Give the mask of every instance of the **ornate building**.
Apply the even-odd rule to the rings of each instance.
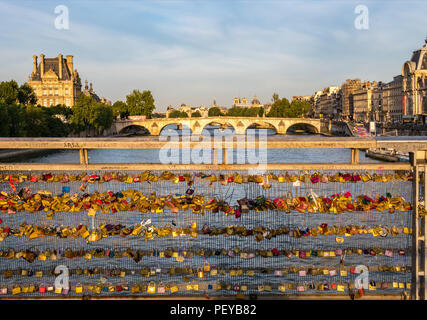
[[[33,56],[33,70],[29,77],[28,84],[33,88],[36,95],[38,104],[47,107],[59,104],[65,105],[68,107],[72,107],[81,91],[81,81],[78,73],[76,69],[73,70],[73,56],[69,55],[64,58],[62,54],[60,54],[55,58],[45,58],[45,54],[40,54],[40,62],[38,65],[37,56]]]
[[[263,107],[263,104],[261,104],[256,95],[255,95],[251,103],[249,103],[247,98],[246,97],[240,98],[234,98],[233,101],[232,107],[243,107],[247,108],[256,107]]]
[[[426,38],[424,47],[413,52],[413,54],[410,61],[406,61],[402,67],[403,85],[403,115],[427,115],[427,40]]]

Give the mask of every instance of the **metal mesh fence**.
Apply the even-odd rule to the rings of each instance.
[[[374,236],[370,233],[353,235],[325,235],[294,237],[287,234],[257,241],[254,236],[223,235],[213,236],[199,233],[197,237],[185,236],[168,236],[146,240],[142,237],[130,235],[125,237],[116,235],[89,242],[82,238],[46,236],[30,240],[27,236],[7,236],[0,243],[0,289],[8,288],[4,296],[13,296],[13,288],[20,288],[19,296],[54,296],[59,294],[52,291],[56,275],[51,272],[57,265],[64,265],[71,270],[69,296],[89,295],[161,295],[231,295],[239,293],[250,294],[297,295],[312,294],[348,294],[358,274],[353,272],[356,265],[368,266],[370,286],[364,294],[401,293],[409,289],[411,278],[411,232],[394,235],[390,233],[385,236]],[[251,210],[239,218],[219,212],[192,213],[191,208],[174,213],[165,208],[162,212],[121,211],[104,213],[98,212],[94,218],[89,217],[86,210],[79,212],[56,212],[51,219],[47,219],[48,211],[31,212],[25,211],[8,214],[7,210],[1,211],[2,227],[19,228],[23,223],[41,226],[77,227],[81,223],[91,228],[103,224],[136,226],[149,218],[155,227],[166,226],[189,227],[194,221],[199,229],[206,224],[211,228],[237,225],[252,228],[259,226],[270,228],[286,227],[292,230],[304,230],[326,224],[331,227],[365,226],[367,230],[378,226],[400,229],[411,228],[411,211],[370,210],[339,213],[303,213],[291,209],[289,213],[277,209],[258,212]],[[385,182],[344,182],[313,183],[308,180],[302,183],[280,182],[272,179],[267,182],[272,187],[266,188],[256,183],[232,183],[211,182],[190,171],[194,195],[205,195],[205,202],[212,198],[226,201],[231,205],[238,205],[237,200],[242,198],[253,199],[263,195],[266,199],[304,197],[314,194],[323,197],[349,192],[354,200],[359,196],[400,196],[413,205],[412,182],[392,180]],[[176,183],[172,181],[138,182],[129,183],[112,180],[108,182],[87,183],[85,191],[80,190],[81,182],[16,182],[16,193],[27,186],[32,194],[47,189],[54,196],[62,194],[64,185],[70,188],[69,194],[117,192],[133,189],[141,192],[148,197],[153,191],[158,196],[185,194],[189,187],[187,181]],[[56,250],[58,259],[35,260],[31,263],[15,255],[28,249],[39,253]],[[105,254],[101,257],[89,256],[65,258],[66,249],[88,251],[95,249],[116,253],[114,258]],[[129,249],[145,253],[138,262],[130,257],[117,258],[118,253]],[[203,175],[221,174],[226,177],[237,174],[245,176],[247,172],[207,172]],[[0,190],[9,194],[13,192],[9,183],[3,180],[0,184]],[[313,175],[314,171],[287,171],[289,175]],[[395,171],[369,171],[370,175],[395,175]],[[44,172],[12,172],[17,176],[40,174]],[[116,172],[135,177],[142,172]],[[322,175],[335,175],[337,171],[321,171]],[[103,176],[106,172],[99,171],[87,173]],[[174,252],[170,258],[164,256],[167,250]],[[268,174],[283,175],[286,172],[275,171]],[[182,175],[189,173],[176,170],[173,174]],[[45,287],[50,289],[40,293],[40,287]],[[248,253],[254,253],[254,258],[248,258]],[[270,254],[276,248],[279,254]],[[66,172],[70,174],[81,174],[81,172]],[[50,172],[54,175],[64,172]],[[152,174],[161,175],[157,170]],[[82,292],[75,291],[81,286]],[[10,256],[13,249],[15,257]],[[149,292],[154,285],[154,292]]]

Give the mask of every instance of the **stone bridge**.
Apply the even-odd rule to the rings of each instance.
[[[189,127],[194,135],[200,135],[206,126],[211,125],[231,126],[234,130],[236,134],[245,134],[247,129],[253,125],[260,126],[264,128],[268,127],[275,130],[277,134],[285,134],[290,127],[296,124],[305,124],[309,126],[313,132],[320,133],[321,129],[321,120],[317,119],[303,118],[296,118],[242,117],[209,117],[205,118],[161,118],[141,120],[123,120],[115,121],[110,129],[110,133],[119,133],[128,126],[138,126],[146,128],[152,136],[158,136],[164,127],[174,124],[180,126]]]

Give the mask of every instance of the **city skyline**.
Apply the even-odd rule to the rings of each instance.
[[[21,83],[26,82],[31,71],[32,56],[42,53],[49,57],[55,57],[60,53],[73,55],[81,78],[93,82],[95,91],[113,101],[122,100],[134,89],[151,90],[155,99],[156,111],[164,112],[168,105],[210,105],[215,98],[218,105],[230,106],[234,97],[251,97],[256,94],[262,103],[269,103],[275,91],[282,97],[309,95],[330,85],[339,85],[349,78],[388,82],[401,72],[403,62],[410,59],[412,52],[421,46],[426,36],[427,22],[422,18],[427,5],[419,1],[409,2],[386,2],[376,1],[365,3],[369,9],[369,30],[357,30],[354,25],[356,1],[338,2],[334,1],[302,3],[291,1],[254,3],[241,1],[212,3],[204,2],[129,2],[105,4],[97,1],[64,3],[69,7],[70,30],[56,30],[54,24],[55,16],[54,9],[60,2],[46,1],[39,3],[0,1],[0,26],[7,31],[0,36],[0,59],[9,62],[0,69],[1,81],[13,79]],[[28,37],[30,31],[35,36]]]

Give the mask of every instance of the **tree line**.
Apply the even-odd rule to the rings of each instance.
[[[268,112],[265,114],[265,110],[263,107],[252,107],[248,108],[242,107],[233,107],[228,109],[226,113],[221,112],[220,108],[216,107],[210,108],[208,112],[208,116],[213,117],[221,116],[242,117],[260,117],[264,116],[268,117],[289,118],[298,118],[303,117],[310,111],[312,107],[310,102],[306,101],[294,100],[291,102],[285,98],[280,99],[278,94],[274,93],[272,97],[272,104]]]
[[[99,134],[105,129],[110,128],[116,115],[127,115],[145,115],[150,119],[155,108],[153,98],[150,91],[143,91],[135,90],[126,97],[126,103],[119,101],[112,106],[97,101],[91,96],[80,94],[72,108],[67,107],[64,105],[59,105],[48,107],[37,105],[37,99],[33,89],[27,83],[20,85],[13,80],[10,81],[4,81],[0,83],[0,118],[1,122],[0,131],[0,137],[63,137],[67,136],[71,133],[78,133],[86,129],[95,129]]]

